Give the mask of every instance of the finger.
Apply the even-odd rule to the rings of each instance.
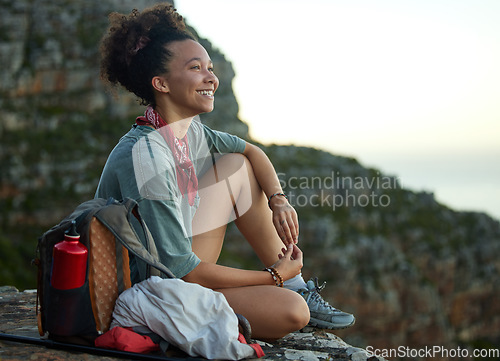
[[[291,235],[293,243],[297,243],[298,239],[298,229],[296,221],[297,220],[293,218],[293,214],[288,222],[288,223],[290,226]]]
[[[296,215],[292,213],[292,214],[288,216],[288,218],[285,223],[287,224],[290,230],[290,242],[293,243],[297,243],[298,241],[298,235],[297,220]],[[295,219],[294,217],[295,215]]]
[[[293,244],[289,244],[285,252],[284,251],[284,256],[289,259],[292,257],[294,250],[294,246]]]
[[[297,216],[297,212],[294,212],[293,219],[293,223],[295,226],[295,231],[297,236],[296,240],[298,241],[299,237],[299,217]]]
[[[286,238],[287,243],[294,243],[292,233],[287,221],[285,220],[286,221],[281,224],[281,228],[282,228]]]
[[[299,225],[297,213],[294,211],[291,216],[291,218],[293,226],[292,228],[293,230],[292,234],[294,238],[294,243],[296,243],[298,242],[299,232]]]
[[[273,217],[273,223],[278,234],[278,235],[282,241],[285,241],[286,237],[285,233],[280,223],[280,221],[277,217]]]
[[[298,261],[303,262],[303,253],[298,246],[294,245],[293,246],[293,250],[292,257],[296,260],[300,260]]]
[[[300,248],[296,245],[294,244],[292,248],[293,248],[293,252],[292,255],[297,258],[299,258],[303,253]]]

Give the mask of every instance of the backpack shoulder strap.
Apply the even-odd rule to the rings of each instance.
[[[100,209],[93,215],[108,228],[122,245],[131,253],[169,278],[176,278],[174,274],[164,265],[159,260],[158,253],[150,231],[138,211],[138,205],[136,201],[130,198],[126,198],[121,202],[111,200],[107,206]],[[146,248],[142,243],[140,239],[131,224],[132,217],[135,217],[139,222],[144,233],[146,241]],[[152,270],[151,275],[160,275],[159,273]]]

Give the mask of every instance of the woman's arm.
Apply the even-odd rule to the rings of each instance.
[[[255,271],[232,268],[202,261],[192,271],[182,278],[185,281],[199,284],[212,289],[217,289],[259,285],[274,285],[275,281],[268,271]],[[283,254],[279,254],[279,259],[274,266],[285,281],[300,273],[303,263],[303,255],[299,248],[294,244],[290,244],[287,249],[283,249]]]
[[[258,183],[268,198],[277,193],[283,193],[279,180],[273,165],[265,153],[259,147],[247,142],[245,149],[243,154],[247,157],[251,164]],[[297,213],[284,196],[273,196],[270,202],[270,206],[273,212],[273,223],[280,237],[283,241],[285,245],[298,242],[299,228]]]

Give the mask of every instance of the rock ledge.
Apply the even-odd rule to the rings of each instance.
[[[306,361],[321,360],[342,360],[363,361],[367,360],[374,361],[383,359],[370,355],[366,350],[351,346],[335,335],[324,331],[320,331],[312,328],[307,328],[301,332],[293,333],[274,343],[259,342],[266,355],[262,360],[302,360]],[[0,289],[0,332],[12,335],[39,338],[35,314],[36,300],[36,290],[28,290],[20,293],[15,287],[3,286]],[[28,360],[77,361],[114,360],[115,358],[54,349],[41,346],[0,340],[0,361]]]

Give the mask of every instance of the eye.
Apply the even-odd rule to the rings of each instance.
[[[193,69],[199,70],[201,68],[200,65],[195,65],[190,68]]]

